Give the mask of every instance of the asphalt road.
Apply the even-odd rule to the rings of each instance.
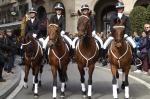
[[[112,77],[111,72],[108,71],[103,69],[97,68],[96,67],[93,76],[93,94],[92,99],[113,99],[112,92],[112,86],[111,81],[112,83]],[[76,64],[72,64],[70,63],[68,67],[68,74],[69,80],[67,84],[66,95],[65,99],[83,99],[82,95],[81,94],[80,80],[80,76]],[[52,99],[52,77],[50,67],[49,65],[45,65],[44,70],[42,77],[42,87],[39,88],[39,95],[38,99]],[[129,80],[130,86],[129,84],[130,92],[130,99],[150,99],[150,90],[146,87],[138,82],[134,80],[129,78]],[[23,88],[17,95],[14,99],[33,99],[32,84],[32,76],[30,71],[28,86],[28,89]],[[120,99],[124,99],[124,91],[120,89],[119,98]],[[57,99],[61,98],[60,97],[60,83],[58,83],[58,90]],[[86,74],[86,83],[87,81],[87,72]],[[120,79],[120,85],[121,83],[121,77]]]

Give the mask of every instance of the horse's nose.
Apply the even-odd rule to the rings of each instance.
[[[49,40],[48,45],[48,46],[52,47],[54,44],[53,40]]]

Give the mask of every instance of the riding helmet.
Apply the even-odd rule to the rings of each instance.
[[[124,8],[124,3],[122,2],[117,2],[116,4],[116,8]]]
[[[37,10],[36,12],[35,8],[32,7],[29,11],[29,13],[37,13]]]
[[[56,9],[54,10],[61,9],[59,10],[64,10],[64,7],[62,3],[58,2],[59,3],[56,3],[54,8]]]
[[[89,6],[86,4],[85,4],[81,6],[81,11],[85,10],[85,9],[89,10]]]

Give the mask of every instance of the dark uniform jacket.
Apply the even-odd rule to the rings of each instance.
[[[59,25],[60,29],[60,31],[65,31],[66,29],[65,23],[66,25],[65,21],[65,18],[62,14],[61,17],[58,19],[56,14],[54,15],[50,18],[50,23],[54,23]]]
[[[39,21],[36,17],[32,24],[31,20],[29,20],[27,21],[26,30],[26,34],[29,33],[33,33],[37,34],[37,39],[39,34],[39,28],[40,30],[39,26],[40,28],[39,23]]]
[[[124,23],[125,29],[125,35],[126,33],[129,37],[130,35],[130,22],[128,17],[123,14],[122,18],[120,18],[126,22]],[[115,26],[114,20],[118,18],[118,17],[117,13],[116,13],[112,15],[110,19],[110,29],[112,32],[113,29],[114,24]]]

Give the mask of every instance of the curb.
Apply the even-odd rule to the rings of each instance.
[[[149,90],[150,88],[150,84],[143,80],[134,76],[130,74],[129,73],[129,77],[132,79],[133,79],[147,87]],[[97,66],[95,67],[101,69],[105,70],[110,71],[110,69],[102,67]],[[118,73],[121,74],[121,72]]]
[[[16,79],[10,82],[7,83],[10,83],[9,86],[8,86],[2,90],[0,92],[0,99],[6,99],[7,95],[8,97],[10,93],[11,94],[13,90],[17,87],[21,79],[21,71],[20,73],[21,69],[18,65],[16,68],[17,68],[16,72],[17,72],[16,76],[17,75]]]

